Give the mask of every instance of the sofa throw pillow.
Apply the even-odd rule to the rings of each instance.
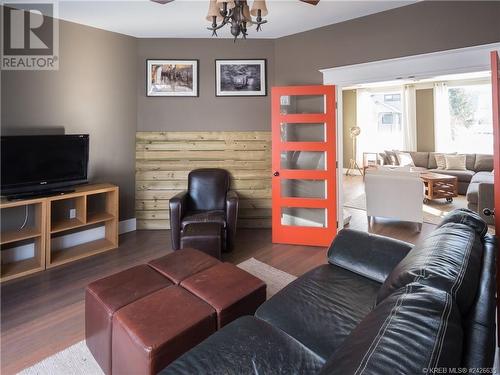
[[[475,161],[474,170],[475,172],[486,171],[488,172],[493,170],[493,156],[491,155],[477,154],[476,157]]]
[[[411,154],[405,152],[395,151],[397,157],[398,163],[401,166],[409,166],[414,167],[415,165],[413,160],[411,156]]]
[[[381,152],[378,154],[380,158],[381,158],[383,163],[382,165],[390,165],[391,162],[390,159],[385,152]]]
[[[465,154],[463,155],[444,155],[446,167],[445,169],[448,170],[467,170],[466,167],[466,156]]]
[[[385,152],[390,161],[390,165],[398,165],[398,161],[396,153],[393,151],[391,151],[385,150]]]
[[[436,153],[434,155],[436,162],[436,169],[440,170],[444,170],[446,168],[446,164],[445,155]]]

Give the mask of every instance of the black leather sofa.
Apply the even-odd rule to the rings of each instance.
[[[328,263],[315,268],[290,284],[261,306],[253,317],[240,318],[213,335],[169,365],[160,374],[399,374],[450,373],[451,370],[492,368],[495,349],[495,247],[494,238],[486,234],[487,226],[477,214],[467,210],[458,210],[449,214],[429,236],[415,246],[400,241],[353,230],[344,230],[339,233],[328,252]]]

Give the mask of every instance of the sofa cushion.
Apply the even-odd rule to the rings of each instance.
[[[458,182],[470,182],[475,173],[474,171],[466,170],[447,170],[433,169],[429,172],[433,172],[457,177]]]
[[[459,368],[462,351],[463,334],[460,313],[449,293],[429,287],[413,283],[396,291],[373,310],[346,339],[342,345],[328,360],[320,373],[321,375],[348,374],[425,374],[431,369]]]
[[[471,170],[476,170],[474,169],[476,158],[476,154],[466,154],[466,169]]]
[[[414,164],[416,167],[420,167],[427,168],[428,166],[429,156],[429,152],[409,152],[413,160]]]
[[[226,226],[225,212],[221,210],[210,210],[206,211],[191,211],[187,212],[185,216],[182,219],[182,228],[189,224],[198,223],[207,223],[205,222],[213,223],[217,223],[224,227]]]
[[[443,226],[449,223],[457,223],[464,224],[473,229],[480,238],[484,237],[488,230],[488,226],[484,221],[477,213],[467,209],[463,208],[464,209],[457,209],[447,214],[438,226],[438,228]]]
[[[379,303],[395,291],[406,285],[416,281],[449,292],[457,302],[461,312],[465,314],[470,308],[474,300],[478,284],[481,267],[482,248],[481,237],[476,234],[475,230],[466,224],[454,223],[447,223],[434,231],[424,240],[413,248],[408,254],[394,269],[386,280],[378,293],[377,302]]]
[[[478,172],[483,171],[491,172],[494,168],[493,157],[492,155],[480,154],[476,154],[474,169],[474,171]]]
[[[159,373],[159,375],[224,374],[302,374],[316,374],[324,364],[324,360],[285,333],[258,319],[251,317],[242,317],[211,336],[175,361]]]
[[[381,283],[383,283],[395,266],[406,256],[414,245],[402,241],[361,231],[349,229],[343,229],[336,236],[329,249],[327,254],[329,263]]]
[[[471,180],[471,183],[478,183],[482,182],[494,184],[494,174],[491,172],[482,171],[476,173]]]
[[[328,358],[339,346],[351,331],[373,307],[377,292],[381,284],[336,266],[330,265],[322,265],[310,271],[284,288],[259,308],[255,315],[259,318],[282,330],[312,350],[324,359]]]

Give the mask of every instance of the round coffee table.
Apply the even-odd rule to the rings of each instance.
[[[436,199],[445,198],[447,202],[451,203],[453,201],[453,197],[458,197],[458,182],[457,177],[444,174],[437,173],[431,172],[423,172],[420,176],[423,182],[425,187],[424,194],[425,198],[422,202],[427,203],[431,200]]]

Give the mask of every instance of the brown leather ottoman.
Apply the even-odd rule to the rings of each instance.
[[[129,304],[155,291],[173,285],[169,280],[146,265],[140,265],[99,280],[88,285],[86,289],[85,302],[85,332],[86,344],[105,374],[111,374],[112,318],[116,311]]]
[[[180,251],[176,251],[162,257],[152,260],[147,264],[168,278],[177,285],[186,278],[213,266],[221,263],[219,260],[200,251],[191,248],[187,248]]]
[[[222,237],[222,226],[217,223],[205,223],[201,222],[199,223],[195,223],[187,224],[184,228],[181,235],[181,249],[188,248],[194,248],[204,252],[218,259],[221,259]]]
[[[160,290],[120,309],[113,318],[113,345],[112,368],[113,374],[121,375],[128,374],[139,375],[155,374],[182,354],[196,345],[216,331],[217,324],[215,311],[212,307],[179,286],[172,286]]]
[[[266,300],[266,284],[261,280],[257,278],[245,271],[229,263],[222,263],[198,273],[182,281],[180,285],[198,297],[210,304],[217,312],[217,318],[218,328],[220,328],[241,316],[246,315],[253,315],[258,307]]]

